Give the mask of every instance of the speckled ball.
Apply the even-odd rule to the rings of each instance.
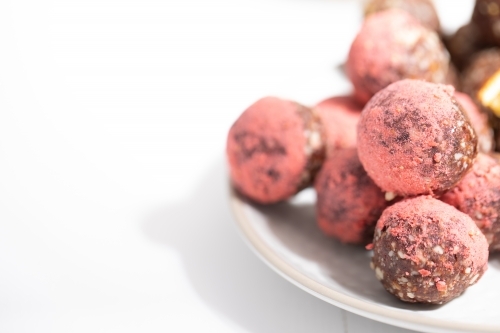
[[[397,203],[385,210],[376,226],[373,247],[372,268],[386,290],[404,302],[418,303],[443,304],[459,296],[471,285],[476,284],[487,269],[488,259],[488,244],[484,236],[470,217],[451,206],[429,196],[420,196]]]
[[[407,78],[420,79],[436,83],[445,83],[448,78],[449,66],[449,55],[436,32],[425,27],[408,13],[398,9],[391,9],[370,15],[366,20],[351,46],[346,65],[346,71],[354,87],[356,97],[361,103],[365,103],[377,92],[392,83]]]
[[[226,152],[233,186],[242,194],[256,202],[264,204],[269,204],[288,199],[302,189],[312,184],[313,180],[323,161],[325,153],[324,148],[324,136],[319,118],[314,114],[312,110],[294,102],[273,97],[266,97],[256,102],[243,112],[230,129],[227,140]]]
[[[371,243],[376,222],[388,204],[381,189],[377,187],[364,170],[360,162],[355,148],[338,150],[327,158],[315,181],[315,188],[317,193],[316,210],[318,224],[323,233],[339,240],[344,243],[359,244],[365,245]]]
[[[455,185],[471,167],[477,153],[477,137],[471,125],[455,100],[454,87],[415,80],[402,80],[391,85],[376,94],[364,108],[358,127],[358,154],[364,168],[377,185],[385,191],[404,196],[410,196],[424,194],[439,194]]]
[[[480,153],[471,171],[453,188],[443,195],[442,200],[468,215],[475,221],[477,225],[486,237],[490,247],[490,251],[495,252],[500,251],[500,165],[495,159],[487,155]]]

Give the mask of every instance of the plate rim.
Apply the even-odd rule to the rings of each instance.
[[[418,314],[412,314],[404,313],[388,307],[383,307],[334,290],[310,278],[294,268],[268,247],[253,228],[242,208],[245,203],[239,196],[229,181],[229,198],[231,210],[235,219],[241,237],[256,255],[273,270],[290,282],[301,289],[327,302],[343,309],[368,318],[388,324],[410,329],[436,329],[460,332],[500,332],[500,326],[464,323],[447,320],[425,317]]]

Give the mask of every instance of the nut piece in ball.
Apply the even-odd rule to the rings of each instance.
[[[229,164],[232,183],[239,192],[256,202],[266,204],[273,203],[287,199],[305,187],[310,185],[324,158],[324,141],[319,118],[309,109],[294,102],[271,97],[267,97],[258,101],[245,110],[232,126],[228,134],[226,151]]]
[[[376,226],[373,247],[374,253],[372,263],[376,276],[381,282],[386,290],[401,300],[407,302],[417,303],[444,304],[459,296],[471,285],[477,282],[487,269],[488,253],[488,245],[486,239],[469,216],[438,200],[428,196],[420,196],[397,203],[385,210]]]

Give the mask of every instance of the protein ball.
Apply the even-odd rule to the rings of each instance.
[[[482,49],[486,47],[486,45],[482,39],[480,31],[473,22],[461,27],[450,37],[443,40],[450,54],[452,63],[460,70],[463,70],[469,63],[473,55]]]
[[[377,277],[388,292],[405,302],[419,303],[443,304],[459,296],[471,285],[477,282],[487,269],[488,253],[488,244],[484,236],[470,217],[447,204],[428,196],[420,196],[397,203],[386,209],[377,223],[374,236],[372,266]]]
[[[479,154],[475,163],[471,171],[453,188],[443,195],[442,200],[470,216],[475,222],[479,228],[486,237],[491,251],[500,251],[500,166],[496,160],[484,154]]]
[[[399,9],[392,9],[371,15],[367,18],[351,46],[346,65],[347,73],[354,87],[356,97],[361,103],[365,103],[377,92],[392,83],[407,78],[420,79],[437,83],[446,83],[449,69],[449,56],[436,32],[426,28],[409,14]]]
[[[500,48],[486,50],[479,53],[474,57],[471,63],[464,73],[462,82],[464,91],[469,94],[480,108],[484,112],[488,115],[490,124],[494,131],[494,141],[497,148],[500,147]]]
[[[234,187],[245,196],[257,202],[265,204],[273,203],[287,199],[302,189],[310,185],[324,158],[324,142],[321,125],[319,119],[310,109],[291,101],[284,100],[273,97],[267,97],[258,101],[245,110],[232,126],[228,134],[226,151],[230,169],[230,174]]]
[[[415,80],[403,80],[393,84],[376,94],[364,108],[358,127],[358,154],[364,168],[377,185],[385,191],[405,196],[424,194],[439,194],[455,185],[471,167],[477,152],[477,137],[471,125],[453,96],[454,87]]]
[[[500,0],[476,0],[476,1],[472,17],[472,21],[478,28],[484,39],[493,44],[500,46]]]
[[[316,209],[318,225],[325,235],[334,237],[344,243],[361,244],[365,245],[372,242],[375,224],[387,205],[383,192],[373,182],[365,172],[360,162],[355,148],[338,151],[327,158],[316,179],[315,184],[317,195]]]
[[[396,8],[406,11],[419,21],[423,25],[432,30],[439,32],[440,28],[440,24],[438,15],[432,1],[428,0],[370,0],[365,6],[365,17],[375,13],[386,10]]]
[[[347,148],[356,147],[357,127],[363,107],[362,105],[358,104],[354,97],[350,96],[341,96],[337,97],[333,97],[325,100],[316,105],[314,109],[320,118],[326,135],[326,143],[327,155],[339,149],[343,149]]]
[[[454,96],[457,101],[468,118],[478,137],[478,148],[480,152],[487,153],[492,151],[494,146],[494,142],[493,131],[489,125],[488,120],[488,115],[480,110],[471,98],[471,97],[464,93],[459,92],[455,92]]]
[[[491,48],[479,52],[473,56],[469,64],[462,73],[462,80],[461,85],[463,92],[469,94],[473,99],[477,100],[477,95],[482,86],[489,80],[494,73],[500,69],[500,48]]]

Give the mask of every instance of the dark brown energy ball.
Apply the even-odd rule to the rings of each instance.
[[[471,125],[455,100],[454,87],[407,79],[392,84],[375,95],[364,108],[358,127],[358,154],[364,168],[377,185],[385,191],[404,196],[410,196],[424,194],[439,194],[455,185],[471,167],[477,152],[477,137]]]
[[[460,28],[451,36],[443,40],[450,54],[452,63],[461,71],[468,65],[473,55],[482,49],[486,47],[486,43],[483,40],[480,32],[474,23],[469,23]]]
[[[315,181],[315,187],[317,194],[316,210],[319,227],[326,235],[334,237],[344,243],[361,244],[365,245],[372,242],[375,224],[387,205],[383,191],[375,185],[363,168],[360,162],[355,148],[337,151],[327,158]]]
[[[273,203],[287,199],[302,189],[311,184],[324,159],[324,139],[319,118],[309,109],[294,102],[271,97],[266,97],[253,104],[238,118],[229,131],[226,150],[232,183],[238,191],[254,201],[265,204]]]
[[[494,73],[500,69],[500,48],[491,48],[479,52],[473,56],[469,64],[462,73],[462,82],[461,84],[463,92],[468,94],[477,101],[477,94],[482,87],[490,78]]]
[[[422,24],[428,28],[437,32],[440,30],[440,24],[438,15],[432,1],[428,0],[370,0],[365,6],[364,13],[365,11],[365,17],[374,13],[389,9],[397,8],[406,11],[418,20]]]
[[[472,22],[479,28],[480,32],[484,39],[493,44],[500,46],[500,0],[476,0],[476,1],[472,17]]]
[[[486,237],[490,247],[490,251],[500,251],[500,166],[496,160],[491,157],[484,154],[479,154],[475,163],[471,171],[453,188],[443,195],[441,200],[455,207],[459,210],[469,215],[475,222]]]
[[[420,196],[397,203],[385,210],[376,226],[373,247],[372,268],[386,290],[404,302],[420,303],[443,304],[461,295],[471,285],[477,282],[487,269],[488,253],[488,244],[484,236],[470,217],[451,206],[429,196]]]
[[[351,46],[346,65],[347,73],[354,87],[356,97],[361,103],[365,103],[377,92],[392,83],[406,78],[419,79],[436,83],[445,83],[448,78],[449,66],[449,55],[436,32],[425,27],[404,10],[392,9],[370,15],[366,20]]]

